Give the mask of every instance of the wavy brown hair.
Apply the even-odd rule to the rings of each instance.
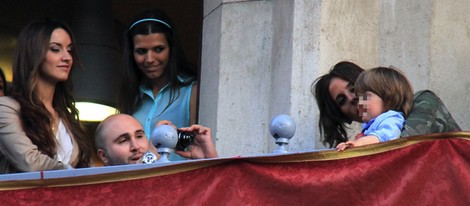
[[[56,29],[60,28],[65,30],[69,35],[73,44],[75,40],[69,27],[63,23],[48,19],[32,22],[25,26],[19,35],[13,57],[13,76],[11,96],[18,101],[21,107],[21,119],[22,127],[28,137],[38,148],[40,152],[47,155],[52,158],[56,155],[57,145],[51,126],[51,121],[52,117],[41,100],[38,97],[36,92],[40,69],[44,60],[49,47],[51,34]],[[79,150],[79,161],[77,167],[86,167],[90,166],[90,160],[92,152],[92,147],[90,143],[90,139],[84,131],[79,121],[78,114],[72,94],[72,83],[71,78],[64,82],[57,82],[53,98],[53,106],[66,125],[69,131],[78,144]],[[77,60],[76,52],[72,50],[71,54],[73,59]],[[73,49],[77,48],[72,45]]]

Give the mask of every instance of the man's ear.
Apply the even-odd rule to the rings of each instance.
[[[109,161],[109,160],[106,153],[103,149],[99,148],[101,149],[97,149],[97,153],[99,158],[101,159],[104,164],[104,165],[108,165]]]

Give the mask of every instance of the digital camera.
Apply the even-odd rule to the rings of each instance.
[[[194,139],[196,133],[187,131],[182,131],[178,129],[177,132],[178,136],[178,140],[176,145],[175,150],[180,150],[178,151],[184,150],[190,145],[191,145]]]

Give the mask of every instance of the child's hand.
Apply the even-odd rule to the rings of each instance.
[[[373,144],[378,143],[380,142],[378,138],[378,137],[372,135],[370,136],[365,136],[358,139],[354,141],[349,141],[338,144],[336,148],[338,152],[339,151],[342,151],[348,148],[356,147],[360,146]]]
[[[336,150],[338,151],[342,151],[348,148],[350,148],[355,147],[355,143],[352,141],[346,141],[348,142],[344,142],[337,145]]]

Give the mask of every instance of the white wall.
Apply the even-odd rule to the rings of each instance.
[[[403,70],[413,83],[415,90],[430,89],[434,91],[441,97],[463,129],[470,130],[470,107],[465,106],[470,102],[470,82],[468,65],[470,65],[470,17],[470,0],[456,0],[452,1],[434,0],[401,1],[393,0],[293,0],[251,1],[206,0],[204,6],[204,18],[200,112],[200,123],[211,127],[216,138],[216,146],[221,156],[228,156],[267,153],[275,149],[268,127],[271,120],[276,114],[290,114],[297,125],[297,131],[289,146],[289,150],[304,150],[324,147],[319,141],[318,122],[318,110],[310,89],[311,83],[319,76],[325,73],[338,61],[347,60],[353,61],[366,68],[392,65]],[[353,125],[352,134],[358,130],[358,124]]]

